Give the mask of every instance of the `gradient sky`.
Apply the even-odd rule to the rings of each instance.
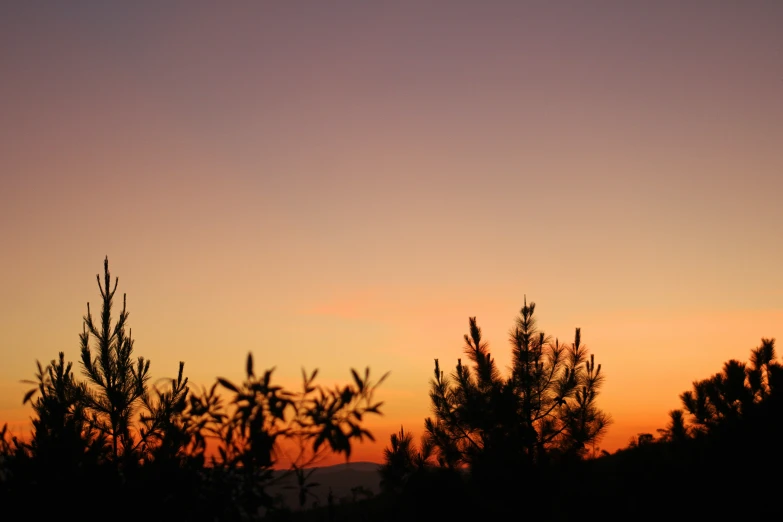
[[[17,2],[0,3],[0,421],[27,430],[30,411],[20,405],[37,360],[50,361],[60,350],[76,361],[82,314],[99,299],[95,277],[106,254],[127,298],[137,354],[151,358],[153,378],[173,376],[181,359],[193,383],[209,385],[217,375],[239,380],[248,350],[262,367],[276,366],[281,383],[298,383],[300,367],[319,368],[324,385],[344,380],[351,366],[392,373],[379,392],[386,415],[370,423],[380,442],[357,450],[357,460],[378,460],[389,435],[403,424],[418,436],[429,413],[428,384],[436,357],[451,366],[461,354],[469,316],[476,316],[500,365],[511,363],[507,336],[525,296],[537,303],[539,325],[548,333],[570,342],[576,326],[608,377],[600,403],[615,421],[601,447],[616,450],[637,433],[661,428],[693,380],[709,377],[730,357],[745,360],[763,336],[783,339],[783,2],[331,2]]]

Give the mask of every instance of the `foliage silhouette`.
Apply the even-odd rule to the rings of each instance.
[[[133,361],[133,340],[126,328],[128,316],[126,295],[116,323],[112,324],[112,308],[118,282],[116,277],[112,288],[107,256],[104,261],[104,280],[102,285],[100,275],[96,276],[102,301],[99,326],[94,321],[89,302],[80,337],[82,370],[87,382],[78,382],[72,371],[72,363],[66,363],[63,352],[44,369],[38,362],[37,387],[26,394],[23,403],[40,394],[33,404],[37,418],[33,420],[34,434],[31,449],[38,457],[52,445],[82,459],[86,453],[94,460],[122,467],[139,465],[142,461],[161,457],[161,448],[166,447],[167,436],[181,411],[188,392],[187,379],[183,379],[184,362],[180,362],[178,378],[171,381],[171,390],[165,391],[149,386],[150,361],[140,357]]]
[[[224,519],[245,518],[261,511],[281,508],[267,492],[269,487],[287,476],[273,473],[273,468],[285,450],[285,443],[294,448],[295,454],[290,460],[289,472],[296,476],[301,507],[316,483],[309,482],[309,472],[303,471],[330,451],[350,458],[353,443],[367,438],[374,440],[372,434],[360,425],[365,415],[380,414],[382,403],[373,401],[375,391],[388,374],[381,377],[378,382],[371,381],[369,367],[362,377],[352,369],[353,383],[329,389],[314,385],[318,370],[308,374],[303,370],[302,390],[294,392],[272,384],[273,369],[267,370],[260,376],[255,376],[253,358],[249,353],[246,365],[246,379],[240,385],[219,377],[215,384],[201,395],[191,397],[189,408],[184,411],[185,424],[194,439],[189,445],[202,455],[208,439],[216,443],[217,454],[212,456],[206,489],[213,495],[214,508]],[[228,403],[215,393],[218,385],[231,393]]]
[[[752,350],[749,366],[738,360],[731,360],[725,363],[722,371],[707,379],[693,382],[693,389],[682,393],[680,397],[685,410],[689,415],[692,430],[697,433],[705,433],[731,429],[744,420],[752,423],[755,419],[764,418],[781,413],[780,393],[783,388],[783,366],[776,360],[775,340],[762,338],[760,346]]]
[[[72,363],[66,363],[64,353],[60,352],[57,360],[53,360],[44,369],[37,361],[36,381],[24,381],[38,386],[26,393],[22,403],[31,403],[35,414],[33,421],[33,436],[27,450],[39,460],[48,462],[52,472],[57,473],[73,472],[75,468],[87,462],[96,462],[106,445],[106,438],[94,429],[89,421],[87,409],[88,391],[85,384],[77,382],[72,371]],[[33,399],[36,393],[40,394]]]
[[[643,520],[676,519],[712,520],[780,518],[779,485],[783,479],[783,454],[778,450],[783,424],[778,400],[777,371],[772,340],[762,340],[762,346],[754,351],[745,371],[744,388],[727,386],[738,364],[725,365],[720,379],[708,379],[724,387],[704,395],[712,403],[701,409],[728,412],[714,417],[714,422],[700,424],[687,409],[670,411],[666,427],[654,433],[639,433],[628,447],[611,454],[593,447],[592,458],[572,459],[555,447],[531,468],[520,468],[512,461],[497,469],[500,481],[484,475],[480,480],[489,479],[492,487],[483,486],[470,467],[439,466],[437,459],[423,460],[412,436],[403,429],[393,435],[384,453],[385,463],[379,470],[385,485],[381,495],[354,505],[339,506],[335,513],[326,515],[324,510],[300,513],[294,520],[461,520],[481,520],[539,518],[548,520],[635,519]],[[527,481],[507,481],[509,474],[520,474],[532,479]],[[420,469],[416,462],[426,462]]]
[[[430,396],[434,417],[425,419],[425,433],[419,450],[415,447],[412,436],[403,429],[391,436],[380,471],[383,490],[401,505],[416,505],[403,516],[427,519],[435,516],[494,518],[515,514],[514,500],[521,490],[541,504],[527,514],[546,513],[546,498],[553,496],[547,488],[556,473],[563,473],[593,452],[612,419],[597,407],[597,397],[605,376],[581,341],[581,331],[577,327],[573,344],[565,345],[537,330],[534,303],[525,301],[515,326],[511,331],[512,365],[506,377],[498,368],[475,318],[469,318],[469,332],[464,337],[464,352],[470,364],[458,359],[454,373],[446,375],[436,358],[434,376],[430,383]],[[458,505],[449,505],[449,497],[462,499]]]
[[[379,470],[381,477],[381,486],[384,491],[400,493],[414,474],[425,471],[432,466],[433,447],[428,438],[423,438],[418,451],[415,447],[412,434],[401,427],[399,433],[390,435],[390,445],[383,450],[384,463]]]
[[[580,458],[586,454],[587,446],[600,440],[611,421],[608,415],[597,408],[596,400],[604,377],[593,356],[588,357],[586,348],[581,342],[580,328],[576,329],[574,342],[567,346],[537,330],[534,314],[536,304],[525,301],[515,326],[510,333],[513,362],[509,377],[502,376],[482,336],[475,317],[469,319],[469,334],[465,334],[465,353],[472,365],[464,365],[460,359],[453,374],[446,377],[436,358],[430,396],[435,417],[425,421],[428,440],[433,446],[440,465],[455,468],[466,465],[475,473],[479,471],[492,474],[503,468],[529,469],[553,459]]]
[[[84,520],[178,519],[189,520],[399,520],[534,518],[552,520],[683,517],[700,519],[780,515],[776,496],[783,477],[783,454],[777,449],[783,433],[783,367],[776,357],[774,339],[763,338],[746,363],[731,359],[711,378],[696,381],[681,397],[682,409],[670,410],[668,424],[657,433],[639,433],[627,447],[610,455],[596,447],[610,420],[595,402],[604,376],[581,342],[580,329],[569,346],[536,330],[533,303],[525,303],[510,336],[513,358],[507,377],[496,365],[475,318],[470,318],[465,347],[468,365],[459,360],[453,374],[445,375],[438,363],[431,385],[432,416],[419,445],[404,428],[392,435],[379,470],[382,493],[376,496],[358,486],[338,501],[333,494],[317,499],[316,488],[329,486],[311,467],[328,452],[350,457],[355,443],[373,436],[363,425],[369,415],[380,415],[382,404],[373,398],[385,375],[376,382],[352,369],[349,384],[327,388],[316,384],[317,371],[302,373],[302,388],[291,390],[274,383],[274,368],[257,373],[252,354],[247,354],[242,382],[220,377],[207,389],[191,390],[181,362],[176,376],[157,387],[150,382],[148,359],[134,356],[125,303],[115,322],[110,315],[118,280],[112,283],[105,259],[103,282],[97,277],[103,305],[97,322],[87,310],[81,335],[82,375],[78,375],[62,352],[46,366],[37,363],[34,386],[22,399],[33,411],[31,436],[15,438],[5,425],[0,431],[0,504],[9,512],[22,512],[39,520],[72,515]],[[283,506],[273,487],[286,483],[296,490],[295,506]]]
[[[306,468],[331,451],[350,457],[354,443],[374,436],[362,425],[367,415],[380,415],[382,403],[374,400],[374,393],[388,374],[373,382],[368,367],[363,376],[351,369],[352,384],[327,388],[315,384],[317,370],[303,376],[302,391],[290,391],[272,383],[273,368],[255,375],[252,353],[247,356],[244,381],[238,385],[221,377],[207,390],[192,394],[181,361],[177,376],[161,387],[150,384],[149,360],[134,356],[125,295],[119,316],[113,322],[112,307],[119,279],[112,282],[106,257],[103,281],[97,276],[102,305],[98,321],[93,318],[89,303],[80,337],[83,380],[79,380],[62,352],[44,368],[39,362],[33,388],[22,399],[33,407],[33,430],[27,442],[11,436],[6,425],[0,432],[0,503],[9,509],[35,506],[39,519],[60,516],[69,509],[85,520],[177,517],[189,520],[244,520],[257,518],[263,510],[285,512],[285,506],[276,505],[266,489],[282,476],[273,472],[284,454],[290,459],[288,471],[297,477],[302,499],[306,499],[314,485]]]
[[[589,474],[601,478],[598,499],[608,500],[612,513],[644,512],[651,518],[671,515],[675,499],[688,499],[677,506],[677,516],[721,520],[774,514],[779,517],[780,506],[775,500],[783,475],[783,455],[779,450],[779,442],[783,433],[783,411],[780,404],[782,365],[776,360],[774,339],[762,338],[760,346],[752,350],[749,364],[734,360],[727,361],[720,372],[707,379],[694,381],[692,389],[681,394],[683,409],[669,411],[669,422],[656,440],[652,434],[638,434],[628,447],[606,458],[590,462]]]
[[[99,325],[94,322],[89,302],[83,321],[83,330],[80,335],[82,368],[90,386],[84,388],[83,402],[90,414],[89,421],[92,428],[109,440],[111,450],[108,459],[120,465],[120,458],[126,466],[146,456],[143,451],[149,446],[149,440],[162,437],[155,428],[161,427],[167,422],[157,417],[165,411],[149,402],[149,373],[150,361],[140,357],[133,361],[133,340],[129,329],[126,335],[126,327],[128,316],[126,295],[123,294],[122,308],[116,322],[112,325],[112,308],[119,278],[115,278],[113,288],[107,256],[104,261],[104,282],[96,275],[102,301]],[[150,412],[140,422],[147,427],[138,427],[138,437],[132,435],[137,412],[141,406],[146,406]],[[184,384],[177,394],[183,396],[188,393]],[[91,346],[91,340],[95,340],[95,355]],[[180,363],[180,381],[184,364]],[[165,396],[158,393],[159,400]]]

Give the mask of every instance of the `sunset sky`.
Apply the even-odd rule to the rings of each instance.
[[[29,432],[30,409],[20,404],[37,359],[47,363],[61,351],[77,362],[82,315],[100,301],[96,280],[105,256],[127,297],[136,353],[151,359],[153,379],[173,376],[181,359],[193,384],[210,385],[217,376],[240,380],[248,351],[260,367],[275,367],[280,383],[298,385],[301,366],[320,369],[321,384],[346,380],[352,367],[392,373],[377,393],[386,413],[369,424],[379,442],[356,449],[354,460],[378,460],[389,434],[403,425],[419,437],[430,410],[428,387],[435,357],[450,369],[461,355],[469,317],[475,315],[501,368],[511,363],[508,335],[525,297],[536,302],[540,328],[569,343],[576,327],[608,377],[599,403],[615,420],[600,447],[614,451],[639,432],[656,432],[692,381],[715,374],[730,357],[745,360],[762,337],[783,337],[783,2],[582,2],[19,2],[0,3],[0,421]]]

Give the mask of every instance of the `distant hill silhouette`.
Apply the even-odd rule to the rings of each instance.
[[[317,496],[318,505],[323,506],[327,505],[330,488],[336,504],[347,501],[359,500],[367,497],[357,491],[355,495],[352,489],[359,487],[375,496],[380,493],[380,476],[378,472],[380,464],[371,462],[351,462],[343,464],[311,468],[315,470],[308,480],[320,484],[310,489],[316,496],[309,498],[305,508],[311,508]],[[286,506],[293,510],[299,510],[298,497],[299,492],[296,487],[296,477],[290,474],[269,488],[268,493],[273,497],[280,497]],[[280,477],[286,474],[286,471],[275,471],[276,477]]]

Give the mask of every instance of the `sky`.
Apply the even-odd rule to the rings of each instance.
[[[240,381],[248,351],[283,384],[298,386],[301,369],[319,368],[321,384],[345,382],[352,367],[390,375],[377,392],[385,415],[367,422],[378,442],[354,449],[355,460],[381,460],[381,449],[401,425],[418,437],[430,412],[428,388],[435,357],[448,369],[461,355],[469,317],[476,316],[495,358],[504,369],[511,363],[508,333],[525,299],[535,302],[540,329],[569,343],[577,326],[607,378],[598,404],[615,420],[600,446],[614,452],[639,432],[656,432],[694,380],[710,377],[730,358],[745,360],[763,336],[783,339],[783,153],[783,2],[599,2],[60,2],[14,1],[0,3],[0,421],[20,432],[28,430],[31,411],[20,403],[38,361],[48,362],[62,350],[78,369],[79,335],[88,300],[98,307],[97,281],[105,255],[127,298],[136,353],[150,359],[153,378],[173,377],[181,359],[192,384],[207,387],[219,376]]]

